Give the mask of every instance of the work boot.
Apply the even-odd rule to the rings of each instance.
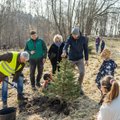
[[[18,101],[21,101],[28,100],[28,98],[26,98],[22,95],[24,94],[18,94],[17,97]]]
[[[7,101],[4,101],[3,104],[3,109],[9,107],[7,105]]]

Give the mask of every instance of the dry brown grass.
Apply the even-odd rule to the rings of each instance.
[[[89,62],[89,66],[86,66],[86,72],[83,85],[83,88],[85,92],[85,96],[80,97],[74,101],[73,102],[73,106],[71,106],[71,111],[69,116],[66,116],[62,114],[58,115],[55,114],[50,117],[44,116],[43,118],[43,114],[45,113],[41,113],[38,115],[35,114],[30,116],[26,115],[26,113],[17,113],[17,120],[96,120],[96,115],[99,110],[99,108],[97,105],[100,98],[100,93],[97,88],[95,84],[95,78],[98,71],[98,69],[102,62],[99,55],[96,55],[94,50],[92,55],[90,55]],[[111,41],[106,41],[107,47],[110,48],[113,53],[113,58],[116,62],[118,65],[118,67],[115,73],[115,77],[119,82],[120,78],[120,58],[119,60],[120,56],[116,54],[119,53],[120,49],[119,47],[120,43],[119,41]],[[29,79],[29,68],[24,69],[25,77],[26,77],[28,81],[24,87],[24,89],[25,93],[29,93],[29,96],[34,97],[38,96],[40,93],[40,91],[38,91],[34,93],[31,89]],[[17,106],[16,93],[15,89],[9,89],[9,95],[8,102],[9,106]],[[50,62],[47,60],[44,71],[51,71],[51,69]],[[0,107],[1,105],[1,100],[0,102]],[[111,44],[110,42],[111,42],[113,43]],[[46,112],[48,112],[47,109]],[[0,95],[1,97],[1,92]]]

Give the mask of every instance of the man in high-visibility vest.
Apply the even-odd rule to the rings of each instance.
[[[8,81],[8,77],[12,75],[13,75],[13,81],[17,83],[17,94],[18,92],[17,99],[19,100],[23,100],[25,99],[23,95],[23,76],[21,74],[23,73],[21,73],[25,65],[25,64],[29,59],[29,53],[25,51],[23,52],[12,52],[1,55],[0,56],[0,79],[2,82],[2,96],[3,108],[7,107],[7,103],[8,89],[8,83],[5,81]]]

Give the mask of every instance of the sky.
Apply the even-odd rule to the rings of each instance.
[[[38,6],[37,5],[40,6],[37,8],[41,11],[39,12],[42,12],[41,9],[43,6],[43,13],[45,10],[45,5],[46,1],[45,0],[24,0],[25,4],[25,11],[28,13],[30,13],[34,15],[36,13],[35,9],[33,10],[30,9],[32,6],[33,8]],[[36,6],[35,4],[34,6],[34,3],[35,1],[38,1]],[[31,4],[30,5],[30,3],[31,3]]]

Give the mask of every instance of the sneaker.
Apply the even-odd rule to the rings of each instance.
[[[7,102],[5,102],[7,101],[3,102],[3,109],[7,108],[8,106],[7,107]]]
[[[36,85],[39,89],[41,86],[41,84],[40,83],[36,83]]]

